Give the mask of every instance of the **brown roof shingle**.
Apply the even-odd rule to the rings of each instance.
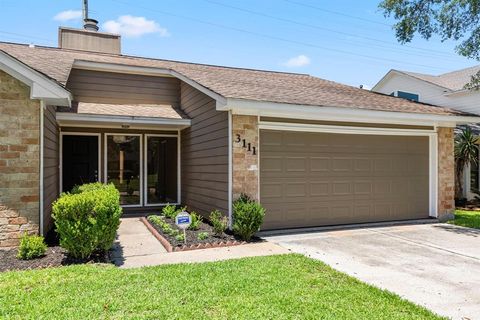
[[[75,60],[110,63],[134,66],[152,67],[170,69],[179,73],[226,98],[231,98],[280,103],[372,110],[430,114],[445,115],[460,115],[464,113],[440,107],[414,102],[377,93],[325,80],[308,75],[236,68],[224,67],[146,58],[70,50],[46,47],[36,47],[32,48],[27,45],[0,43],[0,49],[33,68],[47,75],[64,85],[66,84],[70,71]]]
[[[66,112],[82,114],[101,115],[122,116],[145,117],[173,119],[187,119],[189,118],[180,111],[169,105],[136,104],[105,104],[95,103],[77,102],[73,104],[72,108],[60,108],[59,112]]]

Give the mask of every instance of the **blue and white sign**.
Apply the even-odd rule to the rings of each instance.
[[[181,229],[185,230],[186,229],[190,226],[191,222],[191,215],[186,212],[181,212],[176,216],[175,221],[176,225]]]

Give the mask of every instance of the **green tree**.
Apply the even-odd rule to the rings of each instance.
[[[460,132],[456,134],[454,142],[455,168],[455,198],[459,199],[463,198],[463,187],[462,183],[463,179],[463,174],[465,167],[469,164],[478,164],[478,138],[472,131],[470,127],[467,127]]]
[[[457,41],[456,52],[461,55],[473,59],[480,60],[480,0],[384,0],[379,5],[385,16],[393,16],[396,21],[394,28],[397,40],[401,43],[409,43],[417,33],[423,38],[428,40],[434,35],[439,36],[442,41],[451,40]],[[480,72],[473,76],[471,82],[465,85],[466,89],[480,89]]]

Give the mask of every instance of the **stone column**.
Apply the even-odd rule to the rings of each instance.
[[[232,142],[233,148],[232,152],[233,164],[232,168],[233,184],[233,200],[237,199],[241,193],[245,193],[253,199],[258,200],[259,174],[259,143],[258,116],[232,115]]]
[[[12,247],[18,245],[20,237],[24,232],[33,233],[38,233],[39,229],[39,141],[40,130],[39,126],[40,106],[39,101],[30,100],[30,89],[21,82],[0,70],[0,210],[0,247]]]
[[[454,128],[439,127],[441,128],[437,128],[438,136],[438,205],[438,217],[441,221],[446,220],[451,218],[455,208],[454,199],[455,188],[454,157]]]

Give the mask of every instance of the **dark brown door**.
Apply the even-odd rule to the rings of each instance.
[[[260,199],[267,211],[262,229],[305,227],[425,218],[429,217],[429,137],[337,134],[325,133],[314,133],[262,130],[260,134]]]
[[[98,181],[98,136],[67,135],[63,135],[62,166],[62,174],[63,190],[64,192],[69,191],[76,185],[80,185],[86,183]]]

